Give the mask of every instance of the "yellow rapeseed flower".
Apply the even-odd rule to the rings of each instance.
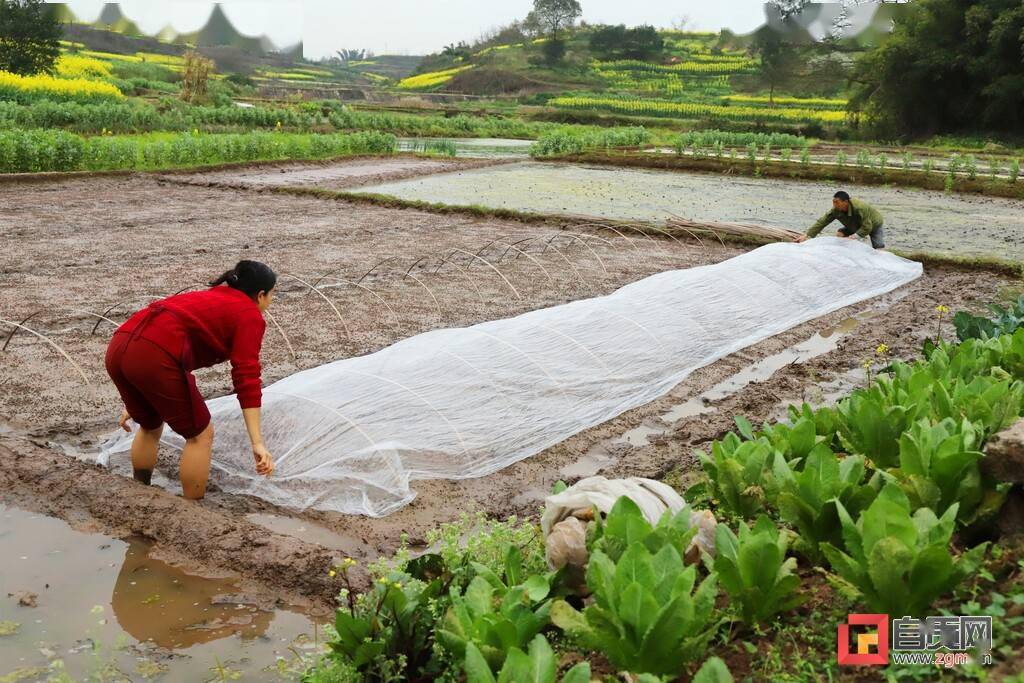
[[[398,88],[414,90],[431,88],[445,83],[450,80],[457,74],[468,70],[474,68],[473,64],[445,70],[421,74],[403,79],[398,83]]]
[[[109,83],[95,80],[58,78],[46,75],[23,76],[0,70],[0,99],[28,100],[41,99],[51,99],[65,101],[91,102],[109,99],[120,99],[124,97],[118,88]]]
[[[880,356],[886,355],[889,351],[889,347],[885,343],[881,343],[876,349],[876,354]]]
[[[106,78],[111,76],[111,65],[107,62],[98,59],[76,55],[65,54],[59,57],[55,65],[57,75],[63,78]]]
[[[558,97],[549,101],[550,105],[563,108],[576,109],[601,109],[621,113],[639,115],[665,115],[686,118],[710,118],[732,120],[743,120],[791,122],[802,121],[839,122],[846,120],[846,112],[838,110],[717,105],[713,104],[689,102],[677,102],[655,99],[628,99],[593,97]]]
[[[946,306],[941,304],[936,307],[935,311],[941,314],[948,313],[950,309]]]

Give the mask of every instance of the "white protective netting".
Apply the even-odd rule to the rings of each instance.
[[[270,480],[256,475],[241,413],[234,395],[208,401],[216,432],[212,477],[224,491],[256,496],[291,509],[309,508],[375,516],[387,515],[414,499],[410,481],[429,478],[461,479],[487,475],[533,455],[581,431],[662,396],[697,368],[811,319],[898,288],[922,275],[921,265],[852,241],[825,236],[802,244],[771,244],[715,265],[664,272],[626,286],[611,294],[460,329],[441,329],[411,337],[371,355],[341,360],[290,376],[264,389],[263,434],[278,467]],[[131,437],[121,433],[105,445],[99,461],[129,450]],[[165,443],[181,448],[181,438],[166,431]]]

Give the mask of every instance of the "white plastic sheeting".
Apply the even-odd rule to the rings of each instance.
[[[771,244],[715,265],[664,272],[626,286],[611,294],[460,329],[441,329],[411,337],[371,355],[342,360],[292,375],[264,389],[263,433],[278,467],[270,480],[256,475],[242,416],[234,395],[209,401],[216,430],[213,479],[227,492],[253,495],[282,506],[378,516],[389,514],[414,499],[410,481],[434,478],[457,479],[487,475],[533,455],[581,431],[662,396],[697,368],[808,320],[898,288],[922,275],[921,265],[851,240],[823,237],[800,244]],[[129,449],[131,436],[121,434],[106,444],[99,460]],[[166,431],[165,442],[180,447],[181,439]]]

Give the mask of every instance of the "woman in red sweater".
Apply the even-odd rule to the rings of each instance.
[[[260,428],[261,384],[260,351],[266,325],[262,314],[272,303],[277,276],[266,264],[243,260],[212,283],[210,289],[176,295],[151,304],[131,317],[114,334],[107,351],[106,367],[126,406],[118,424],[127,431],[129,417],[139,425],[130,451],[135,480],[149,485],[156,460],[164,423],[186,439],[180,462],[180,478],[185,498],[198,499],[204,497],[210,468],[213,432],[207,405],[197,389],[193,370],[231,361],[232,379],[251,442],[258,475],[269,476],[274,470],[273,460],[263,441]]]

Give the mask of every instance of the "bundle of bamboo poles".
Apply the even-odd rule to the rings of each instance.
[[[705,221],[696,221],[674,215],[667,222],[667,227],[691,234],[710,233],[717,237],[724,236],[753,238],[761,238],[773,241],[794,242],[804,234],[797,231],[767,225],[748,223]]]

